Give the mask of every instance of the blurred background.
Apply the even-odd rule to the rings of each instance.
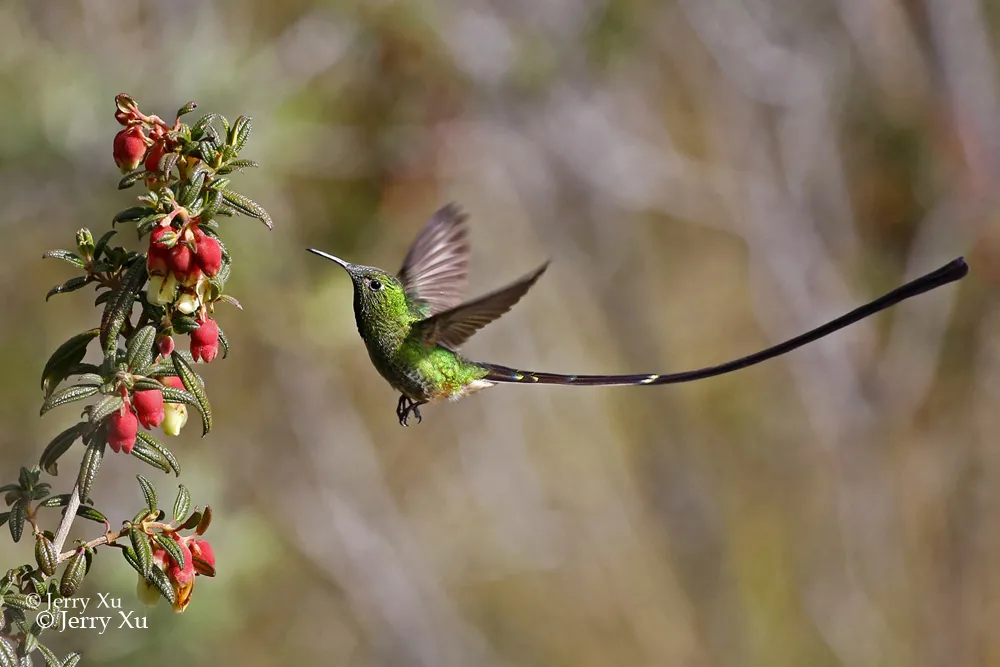
[[[79,226],[103,232],[138,191],[119,192],[111,150],[115,93],[133,94],[143,111],[167,118],[188,99],[228,116],[253,115],[255,131],[244,156],[262,163],[236,185],[270,210],[276,228],[238,217],[222,229],[236,261],[229,289],[246,307],[216,311],[233,344],[230,356],[204,369],[217,426],[203,441],[195,424],[171,441],[196,504],[212,504],[219,577],[199,580],[187,613],[144,609],[134,597],[135,574],[113,553],[98,559],[82,595],[112,594],[148,619],[149,630],[73,630],[43,637],[54,649],[83,651],[89,664],[436,666],[783,665],[995,665],[1000,663],[1000,410],[1000,241],[995,198],[1000,145],[997,39],[1000,4],[973,0],[522,0],[323,2],[17,2],[0,2],[0,306],[0,467],[7,482],[77,415],[68,407],[38,419],[40,370],[54,347],[99,320],[90,289],[44,302],[46,290],[74,274],[68,265],[40,260],[43,250],[71,246]],[[553,266],[527,298],[465,346],[468,356],[524,368],[571,373],[675,372],[727,360],[795,335],[963,254],[971,261],[971,276],[766,365],[690,385],[650,388],[502,387],[423,410],[424,423],[401,429],[394,414],[397,396],[374,371],[355,329],[350,283],[340,269],[303,251],[313,245],[357,262],[395,269],[428,215],[451,199],[471,213],[473,295],[504,284],[551,257]],[[132,516],[142,501],[133,475],[142,471],[169,497],[178,481],[125,457],[109,456],[92,495],[114,523]],[[2,569],[31,559],[31,540],[0,539]],[[75,448],[53,485],[69,488]],[[73,537],[100,535],[100,525],[77,521]],[[140,247],[127,226],[118,241]]]

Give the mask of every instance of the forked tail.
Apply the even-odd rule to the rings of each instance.
[[[484,379],[492,382],[586,386],[639,385],[657,385],[687,382],[717,376],[751,366],[786,353],[830,334],[900,302],[958,280],[968,274],[968,266],[963,258],[957,258],[940,268],[895,289],[879,298],[825,324],[786,341],[752,354],[724,363],[695,370],[665,374],[591,375],[567,375],[514,369],[506,366],[486,363],[480,364],[489,371]]]

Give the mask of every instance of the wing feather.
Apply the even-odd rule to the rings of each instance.
[[[548,261],[536,270],[507,286],[469,302],[439,313],[416,324],[417,331],[427,345],[438,344],[453,350],[457,349],[477,331],[510,310],[536,282],[548,267]]]
[[[444,311],[460,303],[468,281],[468,262],[470,251],[466,221],[468,216],[454,203],[449,203],[436,212],[422,230],[408,251],[398,275],[409,299],[429,315]]]

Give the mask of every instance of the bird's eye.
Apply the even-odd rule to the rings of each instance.
[[[369,286],[372,291],[377,291],[381,290],[383,286],[381,282],[377,279],[373,279],[369,282]]]

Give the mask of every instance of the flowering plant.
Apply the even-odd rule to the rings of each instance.
[[[52,250],[43,257],[62,259],[83,273],[51,289],[45,299],[93,285],[99,290],[95,305],[103,307],[100,325],[75,335],[56,349],[44,367],[40,383],[44,397],[41,414],[70,403],[95,398],[82,411],[81,420],[56,436],[43,451],[37,466],[21,469],[17,481],[0,486],[9,511],[0,514],[17,543],[27,522],[35,540],[35,561],[10,570],[0,580],[0,665],[16,665],[38,650],[48,665],[76,664],[77,653],[61,661],[38,640],[44,628],[27,618],[42,596],[65,597],[74,596],[100,547],[117,547],[139,576],[138,597],[152,604],[163,596],[179,613],[189,604],[196,575],[215,576],[215,553],[203,536],[213,517],[209,507],[192,509],[189,491],[181,484],[168,523],[158,506],[155,486],[143,475],[137,476],[146,504],[117,531],[90,500],[90,492],[109,446],[113,453],[129,455],[154,468],[179,475],[182,468],[173,453],[148,431],[158,427],[166,435],[178,435],[187,422],[189,409],[198,413],[204,437],[212,427],[212,412],[203,380],[194,367],[228,354],[228,340],[214,318],[216,304],[241,305],[225,291],[232,260],[221,238],[219,219],[237,215],[255,217],[271,228],[271,218],[256,202],[230,189],[230,175],[257,164],[239,157],[251,134],[250,118],[241,116],[232,124],[219,114],[208,114],[190,126],[180,120],[197,107],[192,101],[180,109],[172,123],[142,113],[131,96],[117,95],[115,118],[124,127],[113,139],[113,158],[124,175],[118,189],[145,185],[137,204],[115,215],[111,224],[134,223],[139,239],[149,238],[143,253],[110,244],[117,232],[113,229],[96,240],[87,228],[76,232],[76,251]],[[41,481],[42,473],[57,476],[59,461],[78,440],[84,451],[75,484],[69,493],[51,495],[51,483]],[[104,534],[62,552],[75,516],[103,524]],[[64,508],[56,531],[43,528],[43,509]],[[84,361],[92,341],[99,341],[101,355],[94,362]],[[179,336],[188,336],[188,351],[176,348]]]

